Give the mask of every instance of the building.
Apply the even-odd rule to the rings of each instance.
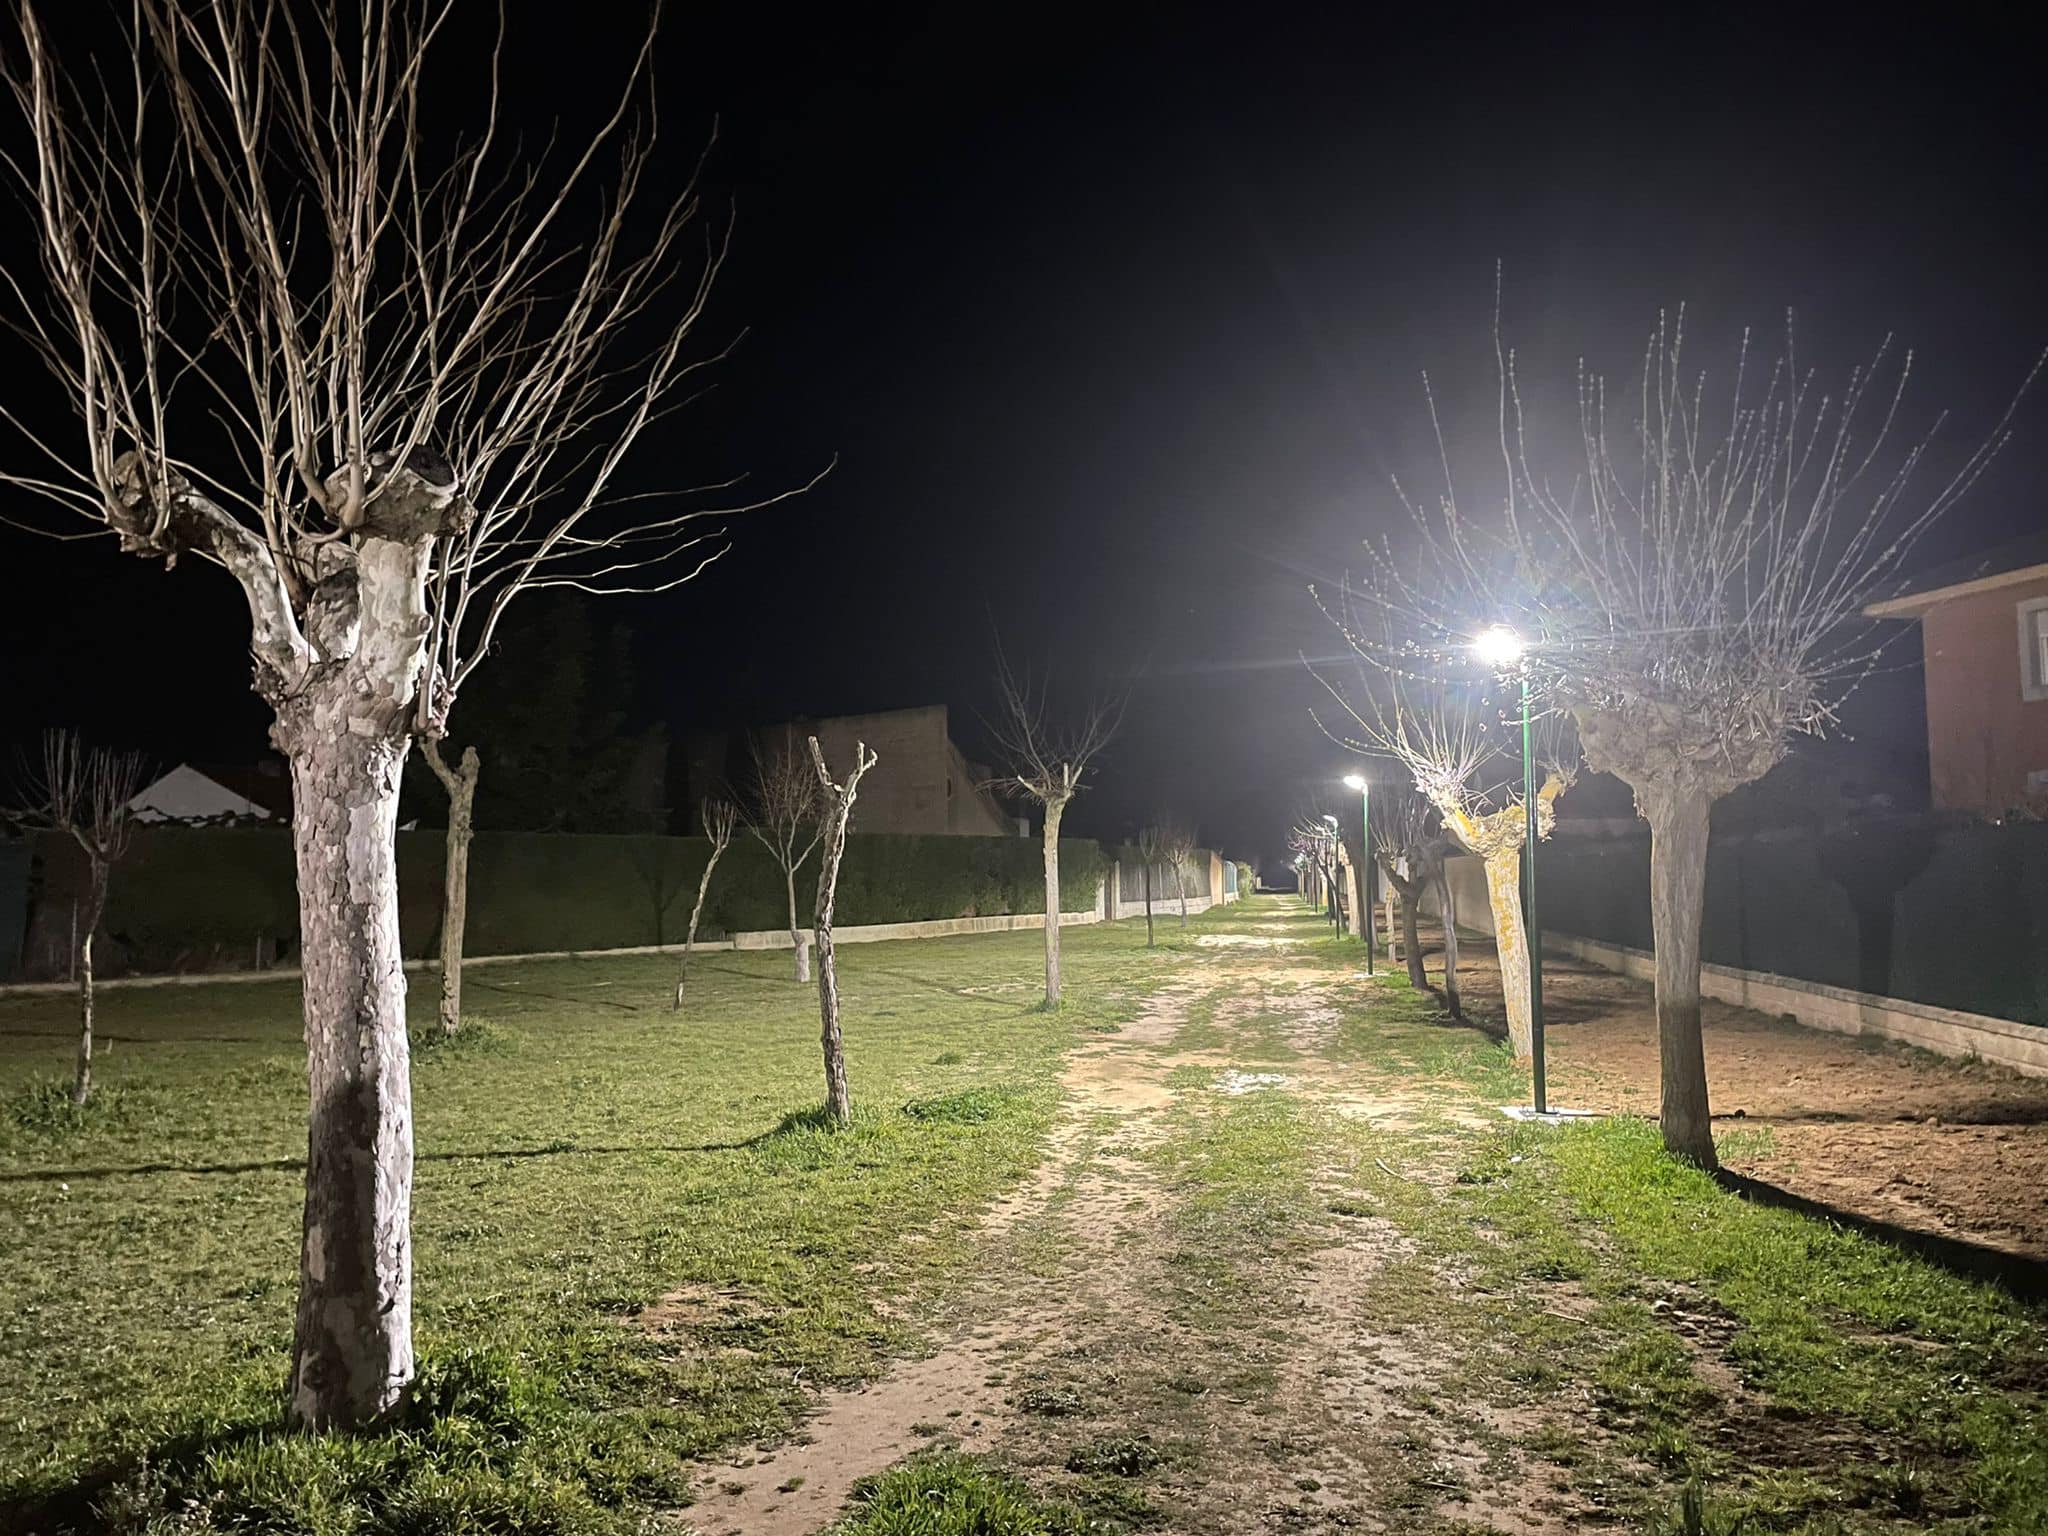
[[[138,822],[203,824],[208,823],[261,822],[288,824],[291,818],[291,788],[283,759],[267,758],[251,765],[178,765],[149,783],[129,803],[130,812]]]
[[[816,735],[835,778],[852,762],[857,742],[876,754],[876,764],[861,781],[853,816],[853,829],[860,832],[995,836],[1017,836],[1026,825],[1000,802],[989,786],[993,771],[968,759],[951,738],[947,706],[940,704],[865,714],[799,720],[750,730],[696,733],[689,738],[687,771],[691,827],[695,830],[696,804],[708,795],[728,793],[745,802],[753,770],[751,741],[777,745],[786,735],[803,751],[806,738]]]
[[[1864,609],[1870,617],[1918,622],[1922,629],[1932,805],[1936,808],[2002,815],[2024,805],[2048,807],[2048,532],[1928,572],[1903,593]]]

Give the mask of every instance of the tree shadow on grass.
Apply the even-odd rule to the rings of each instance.
[[[29,1493],[16,1488],[0,1488],[0,1531],[61,1533],[102,1529],[105,1523],[103,1506],[121,1485],[131,1482],[143,1468],[182,1470],[202,1465],[208,1458],[288,1430],[281,1412],[269,1418],[212,1432],[179,1434],[150,1447],[145,1460],[127,1458],[93,1467],[63,1486]]]
[[[1011,1000],[991,991],[946,984],[916,973],[872,966],[867,973],[884,977],[926,990],[938,992],[975,1005],[1019,1013],[1044,1011],[1042,997],[1036,1002]],[[1028,982],[1020,984],[1030,991],[1036,991],[1039,983]]]
[[[1713,1174],[1717,1183],[1727,1191],[1758,1204],[1784,1209],[1855,1232],[1888,1246],[1907,1252],[1961,1277],[1992,1282],[2019,1298],[2034,1301],[2048,1299],[2048,1261],[2011,1253],[1987,1245],[1926,1232],[1860,1214],[1806,1197],[1762,1180],[1720,1169]]]
[[[521,999],[539,999],[558,1002],[573,1006],[594,1006],[629,1012],[650,1012],[655,1005],[617,1001],[613,999],[586,995],[571,996],[535,988],[490,983],[465,973],[464,985],[469,988],[493,992],[506,997]]]
[[[533,1159],[553,1157],[624,1156],[643,1154],[709,1154],[752,1149],[793,1128],[798,1115],[791,1115],[774,1128],[743,1140],[679,1145],[652,1144],[593,1146],[563,1143],[531,1147],[459,1150],[416,1154],[415,1163]],[[215,1164],[188,1164],[161,1162],[109,1166],[21,1170],[0,1173],[0,1184],[50,1182],[164,1174],[223,1175],[303,1171],[305,1162],[299,1157]]]

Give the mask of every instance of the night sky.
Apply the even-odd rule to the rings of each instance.
[[[1912,27],[1701,7],[1686,17],[1409,7],[1394,15],[1268,7],[835,13],[669,6],[660,49],[662,134],[680,181],[717,118],[710,201],[735,223],[730,261],[702,339],[708,351],[745,332],[714,393],[642,453],[636,484],[687,484],[742,470],[765,493],[839,462],[820,490],[738,526],[733,554],[683,592],[614,609],[636,630],[639,710],[672,728],[945,701],[970,752],[990,703],[991,628],[1062,697],[1129,688],[1124,736],[1069,825],[1109,836],[1170,808],[1229,853],[1277,858],[1302,776],[1334,779],[1346,765],[1309,722],[1300,651],[1327,652],[1333,638],[1303,586],[1355,563],[1357,541],[1403,518],[1386,485],[1433,462],[1419,376],[1439,382],[1451,432],[1486,430],[1495,263],[1504,269],[1504,322],[1538,388],[1568,390],[1575,358],[1628,375],[1661,305],[1688,304],[1693,334],[1719,345],[1750,325],[1774,343],[1791,306],[1807,360],[1841,370],[1892,332],[1915,349],[1916,422],[1947,406],[1959,451],[1990,425],[2048,336],[2041,244],[2048,207],[2035,53],[2014,36],[1926,11]],[[65,721],[164,758],[249,759],[263,749],[264,711],[246,690],[246,617],[224,574],[123,560],[108,544],[52,545],[0,528],[9,733]],[[515,6],[510,98],[537,134],[613,89],[644,8],[589,0],[567,9]],[[2033,398],[2001,463],[1926,550],[1929,562],[2042,524],[2048,398]],[[1915,674],[1872,688],[1855,721],[1867,741],[1910,744],[1920,732]],[[454,123],[479,68],[460,36],[441,53]],[[18,362],[0,389],[44,387]]]

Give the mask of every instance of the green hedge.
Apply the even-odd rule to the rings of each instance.
[[[705,838],[483,832],[472,843],[467,948],[474,954],[627,947],[681,941],[709,849]],[[151,828],[137,831],[130,854],[113,875],[105,932],[114,938],[114,962],[138,970],[249,963],[260,943],[288,956],[299,925],[291,836],[280,829]],[[838,888],[837,921],[850,925],[1043,911],[1042,847],[1037,839],[855,833],[849,839]],[[784,928],[789,918],[782,874],[764,847],[742,833],[718,865],[699,935]],[[445,840],[440,831],[413,831],[398,834],[401,936],[408,956],[430,957],[438,941]],[[1061,842],[1061,904],[1068,911],[1091,910],[1109,861],[1094,841]],[[40,901],[55,912],[82,883],[83,871],[70,843],[43,838],[38,849]],[[816,854],[798,878],[798,917],[809,925],[817,870]]]

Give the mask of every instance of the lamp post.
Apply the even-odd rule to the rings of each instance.
[[[1367,946],[1368,976],[1375,975],[1375,940],[1373,910],[1373,890],[1376,872],[1371,849],[1369,780],[1362,774],[1355,773],[1344,776],[1343,783],[1359,792],[1361,803],[1362,848],[1363,868],[1360,875],[1363,934]]]
[[[1542,959],[1536,895],[1536,866],[1538,835],[1538,810],[1535,761],[1532,746],[1532,713],[1528,670],[1524,662],[1527,647],[1519,635],[1506,625],[1494,625],[1475,638],[1472,649],[1481,661],[1498,673],[1512,669],[1518,673],[1520,688],[1525,819],[1525,841],[1523,853],[1523,912],[1526,934],[1534,1113],[1547,1114],[1544,1030],[1542,1012]]]

